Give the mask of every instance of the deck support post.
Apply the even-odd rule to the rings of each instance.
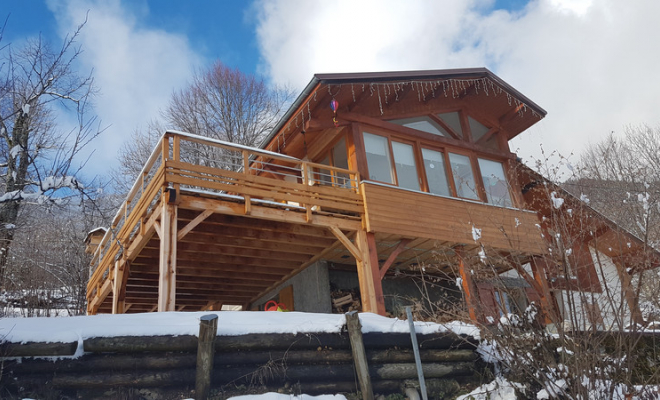
[[[535,285],[531,285],[533,289],[538,291],[540,296],[542,310],[545,314],[546,322],[555,323],[555,324],[560,322],[558,311],[554,306],[554,302],[552,298],[546,276],[547,264],[542,258],[534,257],[531,263],[532,272],[534,280],[537,284]]]
[[[123,258],[115,262],[114,274],[113,281],[113,287],[112,310],[112,314],[123,314],[125,310],[124,309],[124,300],[121,294],[125,289],[124,274],[125,274],[126,266],[127,261]]]
[[[385,307],[379,268],[376,244],[374,234],[361,229],[357,231],[355,242],[356,245],[362,255],[362,260],[357,260],[357,268],[363,312],[372,312],[381,315],[385,315]]]
[[[470,271],[466,271],[465,256],[462,248],[458,247],[454,249],[458,258],[459,268],[459,272],[461,279],[461,284],[467,306],[470,319],[476,322],[478,321],[477,316],[474,296],[476,293],[476,289]]]
[[[632,279],[625,266],[624,259],[620,258],[612,258],[616,268],[621,284],[622,293],[630,311],[630,321],[625,322],[633,322],[639,324],[643,324],[644,320],[639,307],[638,297],[632,287]]]
[[[178,212],[177,205],[168,202],[168,190],[166,190],[161,200],[162,214],[161,212],[160,235],[159,272],[158,309],[159,312],[170,311],[175,311],[176,277],[177,239],[177,216]]]

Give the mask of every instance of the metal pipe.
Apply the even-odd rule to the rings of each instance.
[[[420,386],[420,390],[423,400],[428,400],[428,396],[426,388],[425,381],[423,373],[419,348],[416,336],[416,333],[412,316],[411,307],[406,305],[406,312],[409,325],[412,344],[415,360],[416,367]]]

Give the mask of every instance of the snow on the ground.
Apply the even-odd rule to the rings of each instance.
[[[43,317],[31,318],[0,318],[0,340],[14,343],[37,342],[73,342],[95,337],[181,335],[198,335],[200,317],[209,314],[218,314],[218,335],[236,335],[266,333],[339,333],[345,323],[345,316],[341,314],[322,314],[295,312],[230,311],[220,312],[169,312],[134,314],[85,316],[54,318]],[[408,321],[383,317],[372,313],[360,313],[360,319],[363,332],[409,332]],[[431,333],[452,331],[458,334],[466,334],[478,337],[478,331],[474,326],[458,322],[443,325],[434,323],[415,322],[415,328],[418,333]]]
[[[503,378],[498,377],[490,383],[482,385],[468,394],[459,397],[455,400],[515,400],[517,399],[515,391],[516,387],[520,390],[525,387],[519,383],[511,382]]]
[[[346,397],[342,395],[329,395],[311,396],[303,394],[301,395],[296,395],[273,393],[269,393],[258,395],[247,395],[232,397],[227,400],[346,400]]]

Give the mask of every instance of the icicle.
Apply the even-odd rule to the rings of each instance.
[[[377,90],[379,103],[380,114],[382,115],[384,114],[383,111],[382,101],[381,98],[379,86],[377,86]]]
[[[355,84],[351,83],[351,87],[352,97],[355,104],[356,100],[354,89],[354,85]]]

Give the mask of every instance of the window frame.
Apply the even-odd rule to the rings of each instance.
[[[389,150],[390,172],[393,177],[393,183],[374,180],[373,181],[402,188],[399,184],[392,145],[393,141],[407,144],[412,146],[420,188],[420,192],[443,196],[445,195],[430,193],[429,186],[422,150],[426,149],[442,153],[445,170],[445,175],[449,185],[450,193],[449,197],[454,198],[480,202],[497,207],[507,207],[497,204],[489,203],[479,164],[479,159],[500,163],[504,173],[511,202],[511,207],[517,207],[518,199],[511,190],[513,186],[509,175],[507,163],[508,158],[503,154],[501,157],[461,146],[465,141],[454,144],[441,143],[433,140],[429,140],[428,136],[434,135],[420,131],[423,135],[405,135],[400,132],[361,123],[358,132],[364,142],[364,132],[386,138]],[[476,188],[477,199],[458,196],[449,155],[450,153],[465,156],[469,159]],[[366,157],[366,145],[364,149],[365,166],[369,177],[369,166]],[[391,124],[400,128],[417,132],[416,130],[401,125]],[[441,137],[446,140],[451,138]]]

